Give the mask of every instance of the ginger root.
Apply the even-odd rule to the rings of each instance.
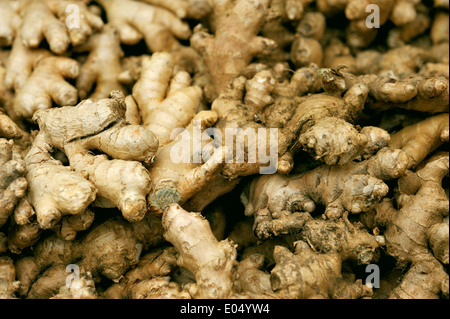
[[[167,53],[154,53],[151,58],[145,56],[142,60],[142,68],[139,79],[133,88],[133,96],[139,109],[142,120],[142,124],[156,135],[161,146],[168,144],[171,140],[172,131],[176,129],[185,128],[190,122],[198,110],[201,102],[202,92],[200,88],[195,86],[191,86],[191,79],[189,74],[184,71],[174,72],[174,64],[173,57]]]
[[[342,277],[341,272],[341,266],[342,260],[339,254],[335,253],[327,253],[321,254],[313,251],[306,242],[298,241],[294,243],[296,251],[292,252],[285,247],[279,246],[275,247],[274,254],[276,264],[271,272],[270,279],[273,290],[284,298],[307,299],[326,299],[330,298],[339,299],[354,299],[371,296],[373,290],[362,284],[361,280],[354,282],[350,282]]]
[[[165,211],[162,218],[162,222],[164,229],[164,238],[173,244],[179,255],[177,259],[177,264],[182,267],[186,268],[194,274],[196,282],[188,288],[189,293],[195,298],[229,298],[232,294],[232,272],[235,265],[237,254],[234,244],[229,240],[225,240],[218,242],[210,230],[207,220],[198,213],[190,213],[184,210],[178,204],[172,204]]]
[[[6,115],[0,110],[0,227],[6,224],[9,217],[13,212],[16,205],[25,194],[28,184],[25,178],[26,171],[26,167],[20,152],[17,153],[18,142],[28,134],[23,131]]]
[[[109,99],[103,99],[96,102],[85,100],[76,107],[65,107],[38,112],[34,117],[40,127],[40,131],[33,144],[33,150],[27,156],[28,175],[30,182],[30,202],[34,206],[38,220],[43,228],[53,228],[63,215],[68,214],[74,215],[83,213],[94,200],[97,206],[106,207],[119,207],[125,218],[131,221],[143,220],[147,207],[146,196],[150,190],[150,178],[147,171],[141,162],[151,162],[158,147],[158,140],[153,134],[142,126],[126,124],[123,118],[126,106],[122,92],[114,91]],[[50,157],[52,147],[65,152],[71,167],[67,167]],[[94,149],[100,150],[114,158],[110,161],[107,155],[93,155],[90,151]],[[64,191],[50,191],[53,187]],[[135,145],[133,150],[129,145]],[[49,179],[50,174],[54,177]]]
[[[377,207],[375,221],[380,225],[386,228],[384,234],[386,241],[386,252],[395,258],[399,267],[405,268],[408,263],[412,263],[411,267],[400,283],[392,292],[390,298],[437,298],[441,292],[448,297],[448,276],[439,260],[444,264],[448,264],[448,249],[435,249],[448,241],[448,232],[437,232],[433,226],[443,223],[444,216],[448,215],[449,201],[442,187],[441,182],[444,176],[448,174],[449,168],[449,159],[448,154],[439,156],[433,157],[417,172],[420,186],[414,195],[401,194],[397,199],[398,211],[393,205],[391,201],[387,198]],[[435,251],[430,251],[429,244]]]
[[[236,2],[228,0],[224,1],[209,0],[212,10],[212,12],[209,17],[214,35],[211,35],[204,26],[199,25],[194,29],[194,33],[191,39],[191,45],[202,56],[210,76],[210,82],[205,88],[205,94],[208,99],[212,100],[220,95],[226,88],[247,66],[255,56],[268,53],[275,48],[275,41],[257,36],[263,26],[270,1],[266,0],[249,1],[245,0]]]
[[[75,48],[76,52],[90,51],[86,60],[80,68],[76,82],[76,86],[80,99],[85,99],[88,97],[93,100],[107,98],[110,92],[115,91],[122,91],[125,95],[126,91],[118,79],[119,75],[122,71],[120,60],[123,54],[117,32],[111,25],[105,25],[101,32],[93,35],[83,44]],[[90,94],[94,86],[95,84],[95,91]]]
[[[389,188],[383,181],[399,178],[406,171],[409,160],[403,151],[384,148],[374,156],[362,162],[352,162],[343,167],[323,165],[315,169],[296,175],[286,176],[278,174],[257,177],[252,181],[248,194],[245,195],[246,215],[255,217],[255,232],[258,237],[264,238],[293,231],[302,227],[308,217],[307,212],[314,212],[318,204],[325,205],[324,215],[331,219],[341,217],[345,211],[355,214],[369,211],[387,195]]]
[[[112,218],[90,229],[84,238],[71,241],[67,241],[54,234],[43,239],[34,246],[34,252],[32,256],[25,256],[16,262],[17,277],[21,284],[19,294],[28,298],[49,298],[57,294],[60,288],[64,286],[69,275],[66,271],[67,266],[74,265],[85,272],[90,272],[95,279],[104,277],[110,280],[119,280],[129,268],[138,263],[141,251],[158,244],[163,240],[161,223],[160,219],[153,216],[148,216],[140,222],[132,224],[120,218]]]
[[[103,21],[96,15],[90,11],[84,0],[77,0],[73,1],[65,0],[26,0],[21,3],[22,24],[20,27],[20,33],[24,45],[30,48],[37,48],[45,37],[51,50],[57,54],[63,54],[68,48],[70,44],[77,45],[84,43],[89,35],[103,27]],[[78,25],[73,21],[71,15],[74,11],[78,13],[77,19]]]

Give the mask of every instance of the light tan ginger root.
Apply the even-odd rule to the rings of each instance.
[[[430,15],[430,9],[424,6],[425,5],[421,5],[416,8],[416,17],[410,22],[405,24],[400,27],[389,30],[389,33],[387,39],[387,43],[389,47],[393,48],[402,46],[419,36],[429,29],[432,22]]]
[[[270,2],[269,0],[263,0],[251,1],[247,0],[233,1],[229,0],[223,1],[211,0],[210,3],[213,10],[209,17],[211,27],[212,35],[201,25],[197,26],[191,39],[191,46],[200,53],[203,58],[208,72],[210,76],[210,82],[204,89],[205,97],[211,101],[218,97],[226,88],[248,65],[254,57],[270,53],[276,46],[276,42],[272,40],[257,36],[265,22]]]
[[[138,1],[130,0],[99,0],[99,4],[103,7],[106,12],[109,23],[118,30],[121,43],[129,45],[134,45],[144,38],[149,49],[153,52],[166,51],[170,51],[178,45],[175,37],[182,39],[187,39],[191,34],[189,26],[183,22],[171,12],[165,9]]]
[[[378,28],[370,28],[366,25],[366,21],[369,17],[369,15],[374,13],[374,9],[365,11],[368,5],[377,5],[379,14],[378,17],[379,26],[384,25],[388,20],[396,0],[317,0],[317,9],[328,17],[332,17],[345,12],[345,16],[350,22],[346,31],[347,44],[352,47],[361,48],[369,46],[374,40],[378,32]],[[369,22],[375,22],[372,15],[372,19],[369,19]]]
[[[9,217],[13,212],[16,205],[25,194],[28,184],[25,178],[26,170],[25,164],[22,158],[16,154],[14,150],[15,146],[15,138],[22,137],[23,131],[6,115],[0,111],[0,227],[6,224]]]
[[[364,264],[368,264],[379,261],[379,253],[378,249],[384,245],[384,238],[379,235],[375,236],[371,234],[365,229],[361,223],[351,223],[348,219],[348,213],[345,213],[343,217],[337,220],[326,220],[318,218],[314,219],[309,219],[302,228],[300,234],[296,236],[308,243],[313,250],[320,253],[338,253],[343,260],[350,260],[355,262],[359,265]]]
[[[310,215],[305,212],[313,212],[316,208],[316,204],[323,204],[325,208],[324,216],[331,219],[337,218],[347,211],[353,214],[357,214],[371,210],[388,192],[388,187],[383,181],[399,178],[406,170],[408,162],[406,154],[400,150],[392,150],[384,148],[371,158],[362,162],[352,162],[343,167],[323,165],[309,171],[297,175],[285,176],[279,174],[273,175],[260,176],[252,181],[248,194],[243,195],[246,216],[255,216],[254,232],[258,237],[265,238],[298,231],[308,219]]]
[[[273,65],[280,62],[288,62],[290,59],[290,48],[295,38],[295,34],[291,31],[286,28],[279,20],[273,20],[275,21],[270,21],[264,24],[261,31],[261,36],[268,39],[275,41],[277,47],[268,54],[256,58],[257,63],[262,63],[266,65]]]
[[[366,107],[373,110],[380,111],[393,108],[398,108],[430,113],[437,113],[448,112],[449,108],[449,80],[441,76],[429,77],[416,74],[401,77],[391,72],[378,75],[374,74],[368,74],[356,76],[344,71],[339,70],[338,74],[326,75],[332,79],[329,83],[334,86],[341,86],[343,90],[350,88],[355,85],[365,85],[368,89],[368,97],[366,103]]]
[[[22,87],[30,76],[39,61],[46,57],[52,56],[51,52],[45,49],[37,48],[39,49],[31,49],[27,47],[22,43],[22,39],[20,35],[17,35],[14,40],[10,53],[5,63],[6,69],[5,80],[5,84],[8,89],[16,91]]]
[[[19,14],[19,1],[11,0],[5,0],[0,3],[0,18],[1,16],[0,25],[0,46],[10,46],[13,42],[18,29],[20,25],[21,21]]]
[[[139,79],[133,88],[132,95],[138,106],[142,120],[142,125],[154,133],[157,137],[161,147],[167,144],[173,139],[172,130],[185,128],[190,122],[198,110],[202,99],[202,92],[199,86],[191,86],[191,77],[187,72],[183,71],[175,72],[175,66],[173,58],[170,53],[162,52],[160,53],[154,53],[152,57],[144,56],[142,60],[142,68]]]
[[[308,8],[308,6],[314,1],[310,0],[272,0],[270,3],[270,14],[280,18],[284,22],[292,21],[296,21],[302,18],[304,13]]]
[[[210,298],[215,299],[228,298],[232,296],[233,281],[232,277],[237,255],[235,246],[231,241],[225,240],[218,242],[212,233],[210,229],[208,221],[198,213],[190,213],[184,210],[178,204],[172,204],[165,210],[162,218],[162,222],[164,229],[164,238],[173,244],[178,254],[177,264],[181,267],[187,268],[194,274],[196,283],[187,288],[193,298]]]
[[[236,268],[236,275],[233,287],[233,289],[238,296],[252,298],[276,298],[271,286],[270,278],[270,274],[260,269],[263,267],[265,259],[264,255],[256,253],[246,257],[241,261],[239,263]]]
[[[87,208],[84,213],[77,215],[73,215],[63,216],[60,223],[55,227],[51,229],[56,233],[62,238],[66,240],[74,240],[78,232],[86,230],[92,225],[95,216],[94,212]]]
[[[152,132],[139,125],[127,125],[123,117],[125,113],[125,105],[123,92],[113,91],[108,99],[103,99],[96,102],[89,100],[82,101],[77,107],[61,107],[38,112],[34,117],[40,128],[40,132],[35,141],[46,144],[47,153],[51,146],[64,152],[69,160],[70,167],[65,167],[61,165],[60,170],[66,170],[78,180],[86,179],[75,184],[69,180],[61,183],[56,183],[47,177],[55,167],[49,167],[47,173],[40,176],[44,179],[37,183],[37,176],[29,175],[35,184],[32,188],[33,192],[43,192],[40,183],[52,185],[47,187],[64,187],[69,200],[78,197],[86,199],[76,201],[76,207],[66,206],[63,212],[73,214],[82,213],[92,199],[92,194],[97,195],[94,205],[107,208],[118,207],[126,219],[130,221],[138,221],[143,218],[147,210],[146,196],[150,190],[151,179],[143,164],[152,162],[158,147],[158,140]],[[60,218],[62,212],[58,212],[58,206],[46,200],[39,214],[36,206],[37,202],[42,202],[43,194],[35,196],[33,205],[39,220],[47,220],[44,226],[52,228]],[[41,162],[35,160],[29,155],[36,167],[36,173],[42,173],[40,166]],[[86,184],[85,190],[71,194],[73,190]],[[98,155],[92,154],[91,150],[98,150],[104,154]]]
[[[435,14],[434,19],[432,23],[430,33],[430,37],[434,45],[435,44],[444,43],[448,43],[449,41],[449,13],[447,12],[440,11]]]
[[[378,30],[387,22],[390,17],[395,4],[395,0],[349,0],[345,10],[345,14],[350,23],[346,31],[346,41],[349,46],[355,48],[361,48],[368,47],[375,39],[378,33]],[[375,26],[370,28],[370,23],[379,23]],[[378,7],[367,7],[370,5],[375,5]]]
[[[390,16],[390,20],[397,26],[403,26],[413,21],[417,18],[417,12],[416,8],[420,1],[421,0],[396,0],[394,5]]]
[[[220,174],[226,159],[230,157],[231,152],[227,146],[216,148],[213,140],[207,133],[207,129],[212,127],[217,122],[217,114],[212,111],[202,111],[197,113],[187,128],[183,131],[170,143],[160,148],[156,154],[156,160],[149,168],[149,173],[151,181],[151,189],[148,196],[149,209],[154,213],[158,214],[162,213],[169,204],[176,203],[183,205],[187,200],[206,187]]]
[[[0,299],[16,299],[15,293],[19,289],[20,283],[19,281],[16,281],[16,273],[14,263],[10,257],[6,256],[0,256]]]
[[[36,111],[52,108],[53,102],[60,106],[71,106],[76,104],[78,100],[78,94],[77,89],[67,82],[65,78],[72,79],[77,77],[79,73],[79,67],[76,61],[68,57],[56,56],[49,56],[39,61],[33,70],[30,76],[20,88],[16,92],[13,109],[17,115],[30,121]]]
[[[299,1],[293,0],[271,0],[267,21],[262,27],[261,32],[262,37],[275,41],[277,47],[267,55],[257,58],[258,62],[271,65],[284,61],[290,60],[290,48],[295,38],[295,34],[287,28],[285,24],[295,23],[302,18],[305,10],[312,1],[308,0],[303,0]]]
[[[122,71],[120,60],[124,55],[121,48],[119,38],[116,30],[111,25],[105,25],[100,32],[93,35],[83,44],[74,48],[75,52],[89,52],[87,59],[80,68],[79,74],[76,81],[76,86],[80,99],[85,99],[88,97],[93,100],[107,98],[110,92],[117,90],[126,93],[124,86],[118,80],[119,75]],[[92,93],[92,91],[95,84],[95,89]]]
[[[171,281],[171,277],[167,276],[159,276],[149,279],[136,283],[132,290],[129,294],[130,294],[130,299],[193,299],[188,292],[180,288],[180,286],[175,282]]]
[[[151,52],[169,52],[173,54],[178,68],[190,72],[197,72],[201,65],[200,57],[196,51],[192,48],[181,44],[178,40],[187,40],[191,35],[191,31],[189,25],[178,17],[168,9],[140,1],[130,0],[101,0],[97,1],[106,12],[108,22],[117,29],[121,43],[128,45],[134,45],[143,39]]]
[[[447,299],[449,295],[449,279],[448,275],[443,268],[441,263],[432,257],[431,259],[427,259],[421,260],[411,266],[411,267],[402,278],[401,283],[392,290],[389,296],[390,299],[440,299],[442,298]]]
[[[273,67],[273,75],[266,65],[253,65],[254,71],[249,65],[247,77],[252,79],[246,81],[244,77],[237,78],[229,88],[213,103],[212,107],[219,115],[219,120],[214,129],[220,129],[223,137],[227,128],[237,128],[237,140],[245,135],[245,129],[274,128],[282,128],[288,122],[295,110],[295,105],[292,101],[292,97],[296,95],[302,95],[314,88],[317,78],[314,65],[298,69],[292,76],[288,75],[290,68],[281,62]],[[244,153],[244,161],[226,164],[221,174],[184,204],[184,208],[190,211],[201,211],[214,200],[234,189],[242,179],[238,176],[245,176],[259,173],[262,166],[268,163],[250,163],[246,158]],[[289,160],[292,155],[287,152],[282,156],[278,156],[278,171],[288,173],[292,168],[293,162]],[[275,102],[268,107],[264,107],[272,101],[275,96]],[[275,77],[276,83],[274,87],[272,81]],[[266,150],[271,146],[266,143]],[[264,76],[270,76],[265,81]],[[222,139],[222,144],[227,142]],[[255,121],[261,121],[260,125]],[[249,152],[246,148],[247,156]]]
[[[448,142],[449,138],[449,113],[444,113],[430,117],[415,124],[408,126],[397,132],[391,135],[391,140],[389,146],[392,149],[402,149],[407,155],[409,160],[408,167],[410,169],[416,168],[426,157],[445,142]]]
[[[434,7],[439,8],[449,9],[449,0],[434,0]]]
[[[19,30],[24,45],[30,48],[37,48],[45,37],[47,41],[51,51],[57,54],[62,54],[67,51],[70,45],[79,45],[85,42],[88,37],[96,31],[102,29],[103,23],[100,17],[90,11],[87,4],[91,0],[24,0],[21,4],[22,23]],[[76,18],[72,15],[77,14]]]
[[[55,227],[61,219],[63,215],[72,214],[70,215],[82,214],[95,199],[96,193],[94,186],[81,175],[75,172],[69,167],[63,166],[62,163],[52,158],[50,153],[52,148],[45,140],[44,136],[41,134],[35,137],[31,148],[25,159],[27,171],[27,179],[29,186],[27,197],[28,202],[30,203],[36,215],[37,221],[42,229],[49,229]]]
[[[180,19],[189,18],[199,20],[205,17],[211,11],[211,7],[208,0],[174,0],[170,1],[158,0],[145,0],[143,1],[156,6],[165,8],[171,11],[177,15]]]
[[[291,46],[291,59],[296,67],[302,67],[307,66],[313,63],[319,66],[322,66],[323,56],[323,51],[321,41],[326,28],[326,18],[321,12],[308,12],[305,13],[296,29],[296,37]]]
[[[187,291],[179,289],[177,283],[171,281],[171,276],[177,266],[176,257],[176,250],[171,246],[170,248],[159,248],[152,251],[143,256],[135,268],[127,272],[119,282],[112,285],[101,295],[102,299],[134,299],[167,298],[192,298]]]
[[[65,285],[61,287],[58,294],[49,299],[99,299],[95,289],[95,284],[92,278],[92,276],[89,272],[78,275],[70,283]]]
[[[384,130],[374,127],[368,127],[361,129],[355,125],[359,115],[363,109],[369,93],[368,86],[355,81],[353,85],[347,87],[340,75],[340,70],[323,68],[317,71],[321,79],[324,92],[296,98],[297,107],[293,116],[281,131],[284,141],[279,141],[279,150],[286,149],[295,142],[316,159],[330,165],[346,165],[362,154],[368,153],[370,148],[376,144],[380,147],[386,146],[389,138],[388,134]]]
[[[449,210],[449,200],[441,186],[442,178],[448,174],[449,166],[448,152],[445,156],[432,157],[417,173],[420,178],[420,187],[414,195],[402,195],[397,198],[398,211],[389,199],[385,199],[377,208],[375,219],[377,224],[386,228],[384,235],[386,239],[386,253],[397,259],[397,264],[403,268],[411,262],[412,266],[399,285],[390,295],[394,298],[437,298],[440,292],[448,296],[448,277],[442,265],[436,259],[448,264],[448,250],[435,250],[445,254],[434,256],[430,250],[429,243],[431,239],[432,248],[436,247],[436,242],[448,242],[448,233],[442,233],[443,238],[433,238],[433,225],[442,223]]]
[[[358,74],[358,61],[351,51],[351,48],[338,38],[332,38],[328,43],[324,44],[323,53],[323,62],[322,66],[325,68],[335,69],[336,70],[339,66],[344,65],[347,67],[347,72],[354,74]],[[375,52],[376,56],[378,59],[378,52]],[[370,67],[369,62],[367,67]],[[368,50],[361,52],[366,52],[370,50]],[[363,60],[364,63],[367,60]]]
[[[276,266],[272,269],[270,277],[271,285],[274,292],[282,298],[295,299],[355,299],[364,297],[368,297],[372,295],[372,289],[362,284],[361,279],[355,282],[351,282],[343,278],[341,272],[341,267],[343,260],[339,253],[316,253],[305,241],[298,241],[294,243],[295,247],[294,253],[287,248],[280,246],[276,246],[274,250],[274,255],[276,262]]]
[[[402,79],[413,76],[416,76],[418,71],[429,65],[436,65],[434,66],[445,65],[448,69],[448,63],[449,47],[445,42],[440,44],[436,44],[426,48],[410,45],[406,45],[383,52],[374,49],[370,49],[358,52],[355,56],[358,71],[354,74],[366,75],[369,74],[384,75],[392,73],[398,78]]]
[[[75,265],[85,272],[90,272],[96,282],[105,277],[109,280],[118,281],[130,268],[138,263],[141,252],[163,242],[161,220],[154,216],[146,216],[142,222],[130,223],[121,217],[112,218],[88,230],[88,233],[83,238],[72,241],[67,241],[60,238],[55,234],[45,237],[33,246],[33,256],[27,256],[20,259],[16,262],[17,277],[21,284],[19,295],[31,299],[40,298],[49,298],[57,294],[60,288],[64,286],[69,275],[65,268],[70,265]]]
[[[19,33],[15,38],[8,58],[5,62],[6,69],[5,82],[6,87],[11,90],[18,90],[25,85],[26,81],[30,76],[36,66],[43,58],[52,56],[52,53],[48,50],[42,48],[30,49],[23,44],[21,37]]]
[[[317,78],[314,65],[298,69],[290,78],[280,77],[278,83],[276,67],[272,70],[263,70],[256,73],[249,79],[243,76],[236,78],[233,82],[213,103],[211,108],[220,116],[215,128],[220,131],[218,142],[224,145],[232,142],[235,151],[231,162],[226,164],[222,172],[223,176],[231,180],[240,177],[259,173],[280,170],[286,171],[290,168],[284,168],[282,158],[293,141],[290,134],[284,134],[297,128],[285,129],[296,107],[294,96],[306,94],[314,85]],[[233,141],[226,141],[231,131]],[[298,125],[298,122],[292,122],[291,126]],[[244,150],[244,154],[239,154],[238,150]],[[245,142],[247,135],[249,142]],[[249,138],[253,136],[253,141]]]

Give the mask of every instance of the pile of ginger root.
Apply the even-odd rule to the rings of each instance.
[[[449,299],[449,1],[437,0],[0,0],[0,299]]]

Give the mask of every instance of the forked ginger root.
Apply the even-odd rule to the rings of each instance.
[[[21,3],[22,24],[19,31],[24,44],[30,48],[37,48],[43,39],[46,39],[52,51],[57,54],[63,54],[68,48],[70,44],[77,45],[82,44],[93,32],[102,28],[103,24],[102,19],[90,11],[84,0],[77,0],[73,1],[65,0],[26,0]],[[78,19],[79,25],[73,25],[74,22],[70,20],[72,12],[78,10]]]
[[[76,88],[67,82],[66,78],[72,79],[77,77],[79,73],[79,67],[76,61],[70,58],[61,56],[50,56],[38,61],[29,78],[25,81],[24,85],[17,90],[14,102],[14,111],[21,117],[30,120],[36,111],[51,108],[54,102],[61,106],[75,105],[78,100],[78,94]]]
[[[225,146],[216,148],[213,141],[205,131],[217,122],[217,114],[212,111],[201,111],[195,115],[190,124],[172,141],[168,144],[160,148],[156,154],[156,160],[149,168],[149,174],[151,181],[151,188],[148,197],[149,210],[155,213],[160,214],[166,209],[169,204],[176,203],[182,205],[189,199],[207,186],[215,179],[220,176],[221,171],[225,164],[225,160],[230,156],[230,152],[229,148]]]
[[[21,21],[19,14],[18,6],[19,2],[12,0],[7,0],[0,3],[0,15],[1,19],[0,24],[0,46],[8,46],[12,44],[14,40],[15,36],[20,25]]]
[[[16,262],[17,277],[21,284],[19,294],[31,298],[49,298],[57,294],[60,288],[65,285],[67,276],[66,267],[70,265],[77,265],[81,271],[90,272],[96,280],[105,277],[110,280],[119,280],[128,269],[138,263],[141,251],[162,242],[162,230],[160,218],[152,216],[147,216],[140,222],[132,224],[121,218],[112,218],[89,230],[84,238],[73,241],[67,241],[60,238],[55,234],[47,237],[34,246],[34,254],[20,259]]]
[[[25,164],[21,156],[15,150],[17,147],[16,143],[27,134],[21,130],[11,119],[0,110],[0,227],[6,223],[9,217],[13,212],[16,205],[25,194],[28,184],[25,178],[26,170]]]
[[[354,282],[350,282],[342,277],[341,272],[342,259],[338,253],[328,253],[322,254],[315,252],[306,242],[298,241],[294,243],[295,249],[294,253],[285,247],[279,246],[275,247],[274,254],[276,265],[271,272],[270,280],[273,290],[283,298],[306,299],[326,299],[330,298],[339,299],[355,299],[364,297],[368,297],[372,295],[372,289],[362,284],[361,280]]]
[[[124,54],[121,49],[118,35],[116,30],[111,25],[105,25],[101,32],[94,34],[83,44],[74,48],[75,52],[80,52],[89,51],[87,59],[80,68],[79,74],[76,81],[76,86],[80,99],[85,99],[88,97],[93,100],[107,98],[110,92],[117,90],[126,93],[125,89],[118,79],[121,69],[120,59]],[[94,92],[91,92],[94,86],[95,86]]]
[[[441,246],[448,245],[448,232],[435,232],[433,226],[442,223],[449,210],[449,201],[441,185],[443,177],[449,173],[449,160],[448,153],[440,156],[432,157],[423,168],[417,171],[420,187],[414,195],[400,195],[397,199],[398,210],[394,208],[392,202],[387,198],[377,207],[375,221],[380,225],[386,228],[384,235],[386,239],[386,250],[388,254],[396,258],[398,265],[403,268],[409,263],[413,264],[400,283],[391,293],[392,298],[437,298],[441,292],[445,295],[449,295],[448,277],[441,263],[448,264],[448,249],[435,249]],[[430,252],[430,246],[436,250]],[[444,224],[447,228],[449,224]]]
[[[233,81],[247,66],[255,56],[268,53],[275,48],[276,42],[269,39],[257,36],[263,26],[270,1],[266,0],[249,1],[245,0],[236,2],[228,0],[226,1],[220,1],[212,0],[210,3],[212,7],[212,13],[209,17],[214,35],[211,35],[206,28],[200,25],[194,29],[194,33],[191,39],[191,44],[194,49],[198,51],[203,58],[210,76],[210,82],[205,89],[205,94],[207,98],[212,100],[218,96],[226,89],[227,85]]]
[[[30,189],[30,202],[34,206],[38,220],[43,228],[53,228],[64,214],[82,214],[89,204],[95,199],[97,205],[104,207],[118,207],[129,221],[137,221],[142,219],[147,209],[146,196],[150,190],[150,178],[146,169],[140,162],[151,162],[158,147],[158,141],[152,133],[141,126],[126,124],[123,118],[125,111],[124,95],[120,92],[113,91],[110,98],[97,101],[85,100],[76,107],[65,107],[38,112],[34,117],[41,129],[33,144],[33,150],[27,156],[28,177],[31,182]],[[66,153],[71,167],[66,167],[51,157],[52,146]],[[90,151],[95,148],[113,157],[110,161],[107,155],[93,155]],[[54,188],[62,191],[48,191]],[[61,179],[55,182],[56,177]]]
[[[137,104],[142,120],[142,125],[152,131],[157,136],[161,146],[168,144],[171,140],[172,130],[185,128],[190,122],[199,109],[202,97],[202,92],[200,88],[196,86],[191,86],[191,77],[186,71],[180,71],[175,73],[174,68],[175,67],[173,57],[168,53],[154,53],[152,57],[144,56],[142,60],[142,70],[139,79],[133,88],[133,97]]]
[[[267,238],[271,236],[290,232],[302,227],[305,221],[305,212],[313,212],[316,208],[316,203],[325,205],[325,216],[332,219],[341,216],[346,211],[357,214],[368,211],[374,207],[387,194],[389,189],[384,180],[396,179],[404,173],[407,168],[408,161],[405,153],[400,150],[391,150],[384,148],[371,158],[362,162],[352,162],[343,167],[323,165],[315,169],[296,175],[286,176],[278,174],[261,176],[253,180],[248,194],[245,201],[247,216],[255,215],[255,234],[261,238]]]

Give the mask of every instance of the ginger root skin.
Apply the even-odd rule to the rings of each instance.
[[[210,298],[214,299],[231,297],[233,284],[232,275],[236,262],[237,255],[235,246],[230,240],[225,240],[218,242],[211,231],[208,221],[198,213],[190,213],[184,210],[178,204],[172,204],[165,211],[162,218],[162,223],[165,231],[164,238],[173,244],[178,253],[178,257],[177,262],[179,266],[186,268],[194,274],[196,282],[189,289],[190,294],[195,298]]]

